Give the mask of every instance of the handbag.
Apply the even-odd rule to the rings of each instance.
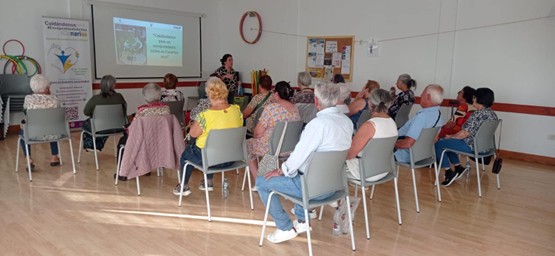
[[[275,154],[265,154],[262,158],[259,163],[259,170],[258,174],[259,176],[263,176],[267,173],[271,171],[275,170],[279,168],[279,156],[282,145],[287,128],[288,122],[285,122],[285,125],[280,138]]]

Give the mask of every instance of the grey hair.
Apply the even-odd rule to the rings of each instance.
[[[320,83],[315,86],[315,97],[319,99],[318,100],[323,109],[324,108],[332,107],[336,106],[338,100],[340,96],[340,91],[339,87],[332,83],[326,82],[324,83]]]
[[[388,113],[388,110],[392,100],[391,94],[387,91],[383,89],[378,88],[373,90],[372,91],[369,96],[369,100],[374,107],[373,111],[377,112],[382,113]]]
[[[161,87],[155,83],[152,82],[147,84],[143,87],[142,92],[144,98],[147,103],[155,102],[160,100],[162,94]]]
[[[47,91],[50,87],[51,84],[49,80],[43,75],[37,74],[31,78],[30,83],[31,90],[35,93],[43,93]]]
[[[307,72],[299,72],[298,75],[297,81],[300,86],[304,86],[308,87],[311,85],[312,81],[312,79],[309,73]]]
[[[441,104],[443,100],[443,96],[444,90],[440,85],[436,84],[429,84],[425,89],[430,96],[431,100],[431,102],[435,105],[439,105]]]
[[[415,80],[411,78],[412,77],[408,74],[401,74],[400,76],[399,74],[398,80],[400,80],[403,84],[407,85],[408,89],[415,88],[416,88],[416,84],[417,85]]]
[[[349,87],[350,86],[344,83],[339,83],[335,85],[340,88],[340,94],[339,99],[338,101],[342,102],[346,99],[350,98],[350,94],[351,92]]]
[[[115,88],[116,80],[114,76],[110,75],[106,75],[102,77],[100,84],[101,95],[104,97],[107,97],[115,95]]]

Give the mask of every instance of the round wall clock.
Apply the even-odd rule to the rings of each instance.
[[[262,24],[260,15],[254,11],[249,11],[244,13],[241,19],[240,24],[240,31],[241,37],[243,41],[249,44],[255,44],[260,39],[262,31]]]

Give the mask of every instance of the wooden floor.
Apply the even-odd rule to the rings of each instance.
[[[293,240],[280,244],[265,242],[263,247],[258,246],[261,225],[232,223],[224,219],[209,222],[201,217],[206,213],[204,192],[193,188],[193,194],[184,198],[184,207],[177,207],[177,197],[171,193],[176,181],[176,172],[168,169],[163,177],[152,176],[141,178],[142,196],[136,196],[136,181],[121,182],[118,187],[113,184],[114,168],[113,143],[110,139],[100,157],[100,171],[95,171],[93,153],[83,153],[82,161],[77,167],[77,175],[72,174],[67,141],[61,144],[65,162],[62,167],[49,167],[49,144],[33,146],[33,153],[37,168],[33,175],[33,182],[29,182],[24,165],[15,173],[16,136],[12,135],[0,143],[0,213],[0,254],[5,255],[288,255],[307,255],[306,235],[301,235]],[[494,176],[489,169],[482,173],[483,198],[477,197],[476,172],[472,172],[470,179],[458,181],[448,188],[441,188],[443,201],[438,203],[432,181],[432,172],[428,169],[417,170],[417,175],[421,212],[416,214],[410,172],[402,168],[399,180],[403,225],[398,225],[392,183],[378,186],[373,200],[369,201],[369,212],[372,238],[367,241],[365,234],[362,203],[357,210],[354,225],[357,250],[351,252],[349,236],[332,236],[332,220],[334,209],[326,206],[322,222],[312,221],[314,255],[555,255],[555,167],[505,160],[501,176],[502,190],[497,190]],[[211,194],[213,216],[239,218],[249,220],[263,220],[264,208],[255,193],[255,211],[250,211],[248,193],[240,190],[242,176],[233,172],[226,175],[231,184],[230,198],[222,199],[219,183]],[[199,184],[201,177],[200,172],[195,172],[191,184]],[[78,133],[73,133],[74,150],[78,145]],[[269,227],[266,233],[273,232],[274,227]]]

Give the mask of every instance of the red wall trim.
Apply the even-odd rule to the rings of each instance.
[[[142,88],[149,82],[128,82],[124,83],[120,82],[116,84],[116,89],[137,89]],[[194,87],[198,86],[201,81],[184,81],[182,82],[178,82],[177,87]],[[98,83],[93,83],[93,90],[99,90],[100,88],[100,84]],[[164,85],[160,82],[156,82],[158,85],[162,86]]]

